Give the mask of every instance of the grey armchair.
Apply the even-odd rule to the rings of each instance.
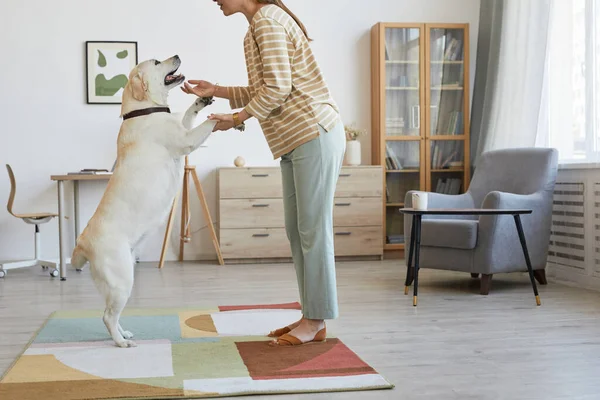
[[[547,284],[545,272],[550,236],[552,213],[553,194],[557,173],[558,153],[555,149],[541,148],[522,148],[492,151],[482,154],[468,189],[464,194],[452,195],[428,193],[428,208],[529,208],[533,210],[532,214],[522,216],[522,223],[535,277],[540,284]],[[419,268],[460,271],[470,273],[475,279],[481,273],[480,294],[488,295],[493,274],[527,271],[522,249],[513,219],[509,216],[422,216],[421,245]],[[404,230],[406,243],[410,243],[412,216],[405,215]],[[411,208],[413,191],[408,191],[405,200],[405,207]],[[411,284],[414,274],[409,270],[407,286]]]

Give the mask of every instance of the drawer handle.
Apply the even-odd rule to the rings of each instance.
[[[252,177],[267,177],[270,175],[268,174],[252,174]]]
[[[252,205],[252,207],[261,208],[269,207],[269,204],[256,204]]]
[[[256,237],[267,237],[271,235],[269,234],[254,234],[251,236]]]
[[[343,177],[349,177],[352,175],[348,173],[344,173],[346,174],[341,174],[338,176]]]
[[[336,232],[335,235],[340,236],[347,236],[351,235],[351,232]]]
[[[336,203],[335,206],[351,206],[351,203]]]

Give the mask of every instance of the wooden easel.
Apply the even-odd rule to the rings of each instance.
[[[196,167],[188,164],[188,155],[185,158],[185,167],[182,194],[183,192],[182,203],[181,228],[180,238],[179,261],[182,262],[184,254],[184,244],[191,240],[191,230],[189,222],[190,213],[189,202],[189,179],[191,174],[196,188],[198,197],[200,201],[203,210],[204,216],[211,234],[213,243],[217,254],[220,266],[224,264],[218,240],[209,211],[202,187],[196,172]],[[175,197],[169,217],[164,238],[158,269],[164,267],[164,260],[166,252],[168,240],[171,233],[173,219],[175,214],[175,210],[179,196],[179,192]]]

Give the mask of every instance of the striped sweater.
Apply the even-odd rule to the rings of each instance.
[[[270,149],[276,159],[318,136],[318,124],[326,131],[332,129],[339,120],[339,109],[332,98],[306,38],[298,25],[290,15],[275,5],[268,5],[263,7],[254,15],[244,40],[244,47],[248,78],[248,87],[228,87],[231,109],[243,108],[259,121]]]

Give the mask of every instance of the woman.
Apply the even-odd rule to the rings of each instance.
[[[181,88],[184,92],[202,97],[213,96],[228,99],[232,109],[242,109],[232,114],[208,116],[218,122],[213,130],[223,131],[239,126],[246,120],[253,117],[259,121],[274,158],[279,158],[282,172],[285,224],[297,275],[303,317],[295,323],[271,332],[268,336],[277,338],[272,344],[291,346],[324,340],[326,335],[325,320],[337,318],[338,314],[333,232],[333,205],[335,188],[345,152],[345,133],[337,106],[331,97],[309,45],[309,38],[305,27],[280,0],[215,0],[226,17],[240,12],[245,15],[250,25],[244,40],[244,47],[249,83],[248,87],[223,87],[204,81],[191,80]]]

